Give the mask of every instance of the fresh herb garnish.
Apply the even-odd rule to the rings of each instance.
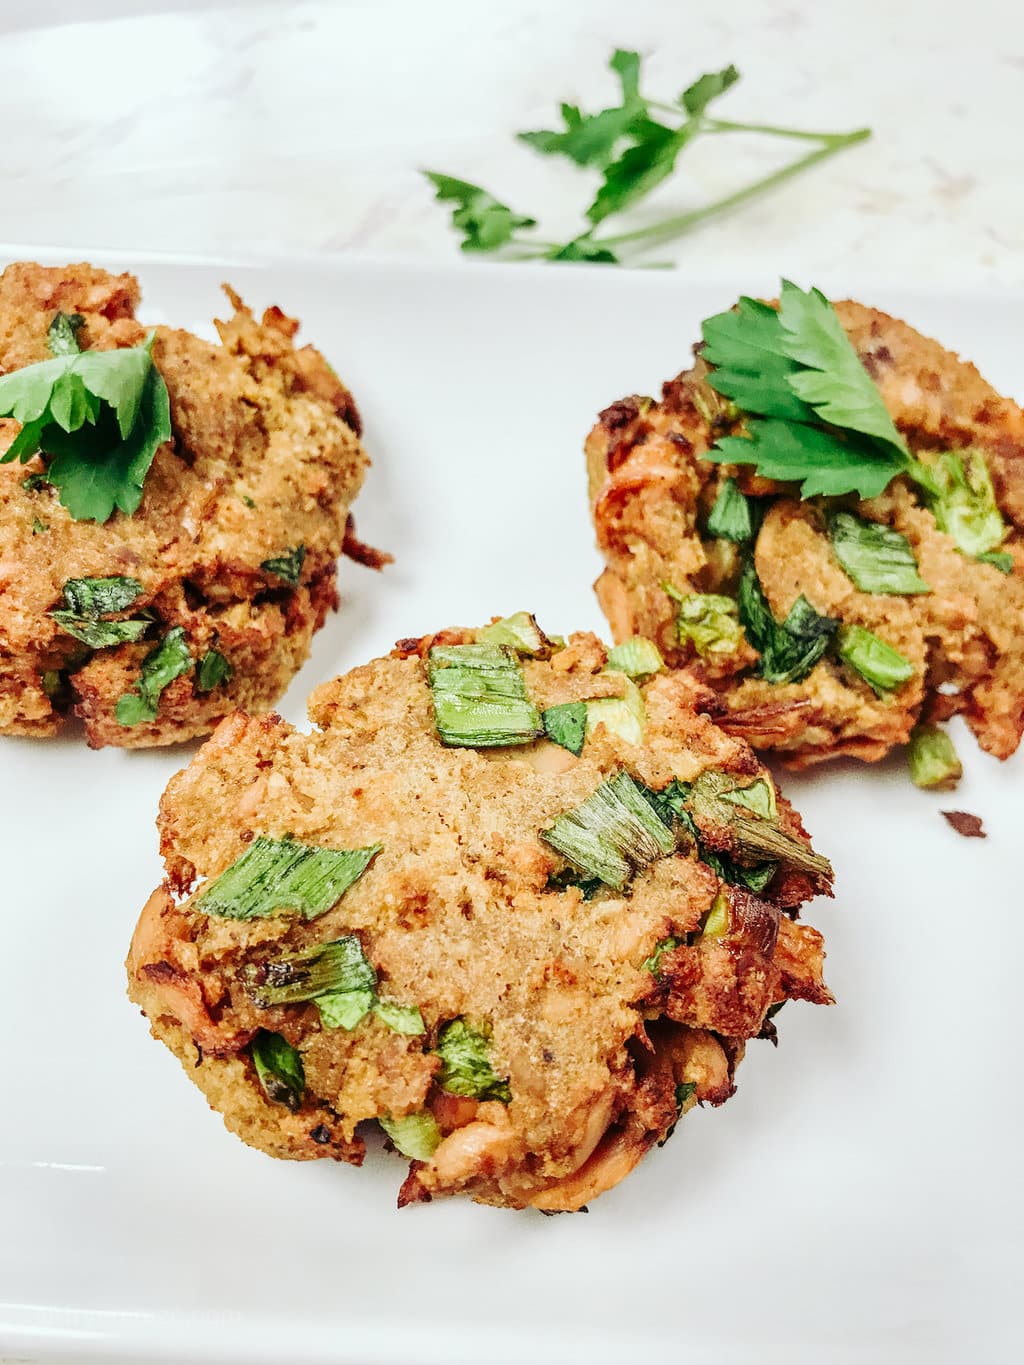
[[[435,1051],[443,1061],[437,1080],[442,1089],[452,1094],[470,1097],[481,1100],[496,1100],[507,1103],[511,1100],[511,1092],[507,1081],[499,1077],[493,1069],[489,1056],[490,1032],[472,1028],[464,1018],[456,1018],[448,1023],[440,1030]]]
[[[584,803],[560,816],[550,828],[541,831],[541,837],[583,873],[600,879],[613,888],[622,890],[631,877],[656,859],[670,853],[675,845],[674,837],[627,771],[621,770],[612,777],[605,780]]]
[[[258,835],[238,859],[209,885],[194,903],[194,907],[209,915],[242,920],[267,917],[289,910],[298,912],[309,921],[327,912],[361,876],[382,847],[380,843],[354,850],[340,850],[306,845],[290,839],[280,840]]]
[[[474,644],[451,646],[436,646],[431,649],[428,662],[428,679],[432,694],[436,728],[443,744],[452,747],[493,747],[530,743],[543,733],[540,713],[527,694],[521,666],[513,649],[506,645]]]
[[[833,551],[846,574],[861,591],[876,594],[912,595],[930,593],[932,589],[919,575],[916,557],[907,538],[890,527],[843,512],[836,512],[829,517],[828,524]]]
[[[952,741],[947,732],[933,724],[919,723],[912,732],[907,754],[911,779],[916,786],[930,790],[953,790],[962,778],[963,769]]]
[[[209,649],[199,662],[196,673],[196,690],[201,693],[207,693],[220,685],[229,681],[233,675],[233,667],[224,655],[215,649]]]
[[[140,346],[103,351],[78,349],[73,319],[59,313],[50,327],[49,340],[54,358],[18,369],[0,377],[0,416],[15,418],[23,427],[0,460],[0,464],[18,459],[23,463],[40,453],[48,465],[39,477],[59,489],[60,499],[73,519],[106,522],[117,508],[129,516],[136,511],[141,501],[144,481],[158,448],[172,437],[167,387],[151,360],[152,334]]]
[[[397,1118],[386,1115],[378,1115],[378,1122],[393,1144],[397,1151],[413,1160],[428,1161],[441,1141],[440,1129],[432,1114],[426,1111]]]
[[[272,574],[292,586],[297,585],[300,579],[303,566],[306,555],[306,547],[301,544],[277,557],[269,558],[261,563],[260,567],[267,572]]]
[[[723,482],[707,522],[707,531],[710,536],[729,540],[739,544],[746,544],[754,539],[757,521],[752,500],[741,492],[735,480],[729,478]]]
[[[802,681],[825,654],[840,624],[838,620],[818,613],[802,594],[796,601],[783,622],[776,622],[762,589],[752,559],[748,558],[742,571],[737,598],[739,617],[748,639],[760,655],[758,673],[769,683],[778,684]]]
[[[534,658],[547,657],[550,653],[554,643],[539,626],[534,616],[526,612],[519,612],[484,627],[477,632],[478,643],[510,646],[517,654]]]
[[[170,683],[190,670],[194,662],[186,641],[184,627],[179,626],[171,629],[153,651],[144,658],[135,691],[122,695],[116,706],[116,717],[119,724],[130,727],[156,718],[161,694]]]
[[[837,657],[855,671],[868,683],[878,696],[883,697],[912,678],[915,671],[913,664],[897,650],[872,632],[859,624],[841,625],[837,635]]]
[[[259,1030],[250,1044],[250,1051],[261,1086],[270,1102],[283,1104],[294,1113],[300,1108],[305,1087],[305,1074],[301,1054],[279,1034],[266,1030]]]
[[[514,258],[620,264],[619,247],[671,241],[709,218],[742,203],[870,136],[869,128],[847,133],[821,133],[764,124],[718,119],[708,114],[708,107],[740,79],[734,65],[699,76],[673,102],[662,102],[641,93],[641,56],[635,51],[615,50],[608,64],[619,80],[619,102],[590,115],[567,101],[560,104],[562,128],[519,133],[518,139],[542,155],[564,157],[580,168],[597,171],[603,178],[585,212],[583,228],[567,241],[543,241],[535,237],[536,219],[512,209],[479,185],[431,171],[424,172],[440,201],[453,204],[452,225],[462,235],[461,248],[467,252],[514,251]],[[600,235],[599,228],[608,219],[636,206],[673,173],[681,152],[699,137],[733,133],[753,133],[805,142],[811,149],[786,165],[710,203],[615,235]]]
[[[731,884],[742,886],[755,894],[760,894],[776,874],[778,864],[775,860],[749,866],[740,863],[727,854],[711,849],[702,838],[689,808],[693,789],[692,785],[675,781],[659,792],[648,791],[647,796],[670,829],[678,823],[695,846],[697,857],[714,871],[719,878]],[[733,805],[744,805],[760,814],[765,808],[770,812],[764,817],[776,821],[774,802],[767,806],[755,796],[747,796],[759,787],[768,787],[767,783],[760,780],[748,788],[733,788],[722,793],[723,799],[728,798]],[[724,812],[727,819],[732,818],[728,812]]]
[[[149,618],[137,618],[109,621],[87,619],[59,608],[48,613],[63,632],[81,641],[94,650],[112,647],[128,642],[138,642],[153,623]]]
[[[731,598],[720,594],[682,593],[668,583],[662,583],[663,590],[677,603],[676,626],[680,645],[690,644],[700,657],[728,657],[736,654],[742,643],[743,637],[737,602]]]
[[[587,704],[581,701],[554,705],[545,709],[541,717],[545,733],[550,740],[576,755],[581,753],[585,739],[587,724]]]
[[[355,1028],[371,1010],[390,1028],[403,1034],[422,1034],[426,1029],[419,1009],[380,999],[377,993],[377,972],[367,958],[358,937],[350,933],[328,943],[313,946],[288,958],[272,959],[261,964],[245,964],[241,974],[247,993],[258,1008],[312,1001],[318,1006],[322,1021],[328,1027]]]
[[[651,676],[664,670],[664,661],[656,644],[652,641],[643,637],[634,637],[610,649],[606,664],[606,670],[623,672],[631,679]]]

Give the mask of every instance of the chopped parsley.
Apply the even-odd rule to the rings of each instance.
[[[729,540],[738,544],[747,544],[753,540],[757,529],[757,517],[755,513],[753,500],[742,493],[734,479],[729,478],[723,482],[707,522],[707,531],[710,536]]]
[[[70,579],[65,583],[62,594],[62,606],[48,613],[63,632],[81,641],[93,649],[102,649],[140,640],[153,623],[149,616],[120,620],[106,620],[102,618],[127,610],[143,593],[142,583],[127,577]]]
[[[196,674],[196,690],[201,693],[207,693],[222,684],[229,682],[235,670],[225,656],[215,649],[209,649],[198,663]]]
[[[586,735],[587,723],[587,703],[580,701],[561,704],[546,708],[542,714],[541,719],[545,733],[550,740],[576,755],[581,753]]]
[[[306,554],[306,546],[301,544],[279,556],[269,558],[261,563],[261,568],[267,572],[274,575],[290,585],[295,586],[299,583]]]
[[[122,695],[116,706],[116,717],[119,724],[128,727],[156,719],[161,694],[171,682],[191,670],[194,662],[186,641],[184,627],[178,626],[171,629],[153,651],[144,658],[135,691]]]
[[[768,683],[779,684],[800,681],[807,676],[826,652],[839,627],[838,619],[819,614],[802,594],[796,601],[783,622],[776,622],[762,589],[752,559],[747,558],[742,572],[738,592],[738,613],[748,639],[760,655],[758,672]]]

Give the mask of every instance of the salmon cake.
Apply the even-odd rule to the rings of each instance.
[[[337,602],[336,565],[344,550],[372,563],[375,556],[355,540],[349,512],[367,467],[354,399],[316,349],[295,346],[297,323],[273,307],[258,321],[230,289],[233,316],[217,325],[219,345],[170,327],[147,328],[135,317],[140,295],[137,279],[80,264],[56,269],[21,262],[0,274],[0,723],[0,733],[52,737],[76,715],[91,746],[151,747],[206,734],[238,707],[261,710],[274,703],[308,655],[311,637]]]
[[[708,690],[684,672],[668,674],[647,642],[610,652],[590,633],[549,640],[529,615],[521,614],[484,627],[400,641],[394,652],[317,688],[309,704],[314,731],[302,734],[275,715],[228,717],[163,794],[158,822],[167,877],[142,910],[127,962],[130,995],[232,1132],[273,1157],[363,1162],[368,1121],[375,1120],[410,1163],[399,1205],[463,1191],[481,1203],[550,1212],[577,1210],[621,1179],[698,1104],[720,1105],[735,1092],[734,1073],[748,1039],[774,1036],[773,1016],[788,999],[828,1004],[822,935],[796,918],[805,900],[831,891],[831,870],[751,749],[707,718]]]
[[[909,742],[913,780],[927,787],[954,783],[960,766],[940,722],[961,713],[983,749],[1004,760],[1018,748],[1024,718],[1024,412],[993,389],[972,365],[893,317],[851,301],[830,304],[820,293],[785,284],[776,304],[743,299],[735,309],[706,321],[694,366],[664,385],[661,400],[630,396],[602,412],[586,443],[591,509],[605,569],[595,589],[616,641],[640,634],[656,641],[671,666],[685,668],[718,694],[718,723],[796,768],[845,754],[870,762]]]

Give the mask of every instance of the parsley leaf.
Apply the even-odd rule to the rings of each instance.
[[[701,115],[710,103],[721,95],[739,80],[740,75],[734,64],[717,72],[705,73],[685,89],[679,98],[679,102],[690,115]]]
[[[464,251],[491,251],[509,242],[517,230],[536,226],[535,220],[516,213],[479,186],[453,177],[428,171],[423,173],[435,187],[437,201],[450,201],[459,205],[452,213],[452,224],[459,231],[465,234],[461,246]]]
[[[878,496],[899,473],[907,472],[904,464],[888,454],[886,447],[854,435],[848,437],[814,426],[774,419],[753,419],[746,423],[747,435],[721,438],[704,458],[719,463],[755,465],[760,476],[784,482],[801,482],[801,497],[839,496],[854,492],[863,500]]]
[[[908,458],[905,444],[894,424],[877,387],[865,369],[831,304],[819,290],[813,288],[806,292],[784,279],[781,290],[779,313],[781,323],[783,351],[801,367],[789,376],[788,383],[795,395],[812,406],[819,420],[848,431],[858,432],[893,448],[898,458],[904,461]]]
[[[301,544],[279,556],[269,558],[261,563],[260,567],[266,571],[273,574],[292,586],[297,585],[300,579],[307,549]]]
[[[612,264],[621,264],[620,259],[610,250],[585,234],[564,245],[551,249],[546,255],[546,259],[554,261]]]
[[[742,493],[734,480],[730,478],[723,482],[707,522],[707,531],[710,536],[729,540],[738,544],[748,543],[754,539],[758,518],[758,509],[751,499]]]
[[[638,119],[646,113],[646,104],[639,95],[640,55],[635,52],[616,50],[608,64],[619,76],[622,88],[622,104],[591,115],[583,114],[577,106],[563,102],[560,107],[565,130],[545,130],[518,133],[518,139],[545,155],[565,155],[579,166],[604,165],[611,159],[616,144],[630,133]],[[559,257],[555,259],[584,259],[578,256]]]
[[[713,368],[706,380],[714,390],[734,400],[743,411],[798,422],[814,421],[813,410],[795,394],[788,382],[799,366],[783,349],[781,320],[777,310],[757,300],[742,295],[735,308],[707,319],[702,323],[703,359]]]
[[[583,700],[551,706],[542,712],[541,719],[545,733],[548,739],[577,756],[581,753],[585,739],[587,723],[587,705]]]
[[[757,672],[768,682],[775,684],[802,681],[825,653],[840,624],[837,619],[819,614],[803,595],[797,598],[783,623],[777,622],[765,597],[752,560],[748,558],[744,565],[738,592],[739,616],[748,639],[761,656]]]
[[[230,681],[234,670],[227,658],[217,650],[211,648],[203,657],[197,666],[196,683],[196,690],[201,693],[209,692],[221,684]]]
[[[647,194],[672,173],[678,156],[683,148],[699,131],[698,126],[688,122],[677,130],[647,118],[637,121],[633,134],[636,143],[605,168],[604,181],[586,212],[587,218],[595,225],[610,215],[621,211]]]
[[[116,705],[116,718],[122,726],[129,727],[155,719],[161,694],[169,684],[192,668],[193,660],[185,638],[184,627],[178,626],[170,630],[156,648],[144,658],[135,691],[123,694]]]
[[[0,460],[0,464],[19,458],[23,464],[39,452],[51,458],[43,477],[60,490],[60,500],[75,520],[107,521],[116,508],[130,516],[141,503],[143,484],[157,449],[172,437],[169,400],[165,383],[151,361],[152,334],[141,346],[104,351],[65,351],[53,359],[0,376],[0,416],[10,416],[22,423],[22,429]],[[60,329],[58,345],[67,346],[69,327]]]

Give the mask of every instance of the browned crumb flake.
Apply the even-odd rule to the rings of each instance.
[[[504,751],[445,748],[435,731],[424,657],[432,641],[469,642],[475,633],[445,630],[323,685],[310,698],[315,731],[304,735],[274,716],[228,718],[163,795],[159,823],[168,879],[143,910],[128,959],[130,993],[235,1133],[277,1157],[362,1160],[361,1120],[431,1111],[444,1138],[429,1161],[413,1162],[400,1204],[464,1190],[481,1202],[549,1211],[577,1209],[625,1176],[678,1121],[677,1094],[686,1093],[685,1108],[728,1100],[745,1040],[760,1034],[770,1005],[788,998],[828,1003],[820,934],[788,917],[829,880],[781,873],[759,898],[721,881],[684,838],[675,853],[649,864],[622,894],[607,888],[585,901],[577,887],[553,888],[549,880],[567,866],[539,834],[622,767],[655,791],[715,768],[743,784],[771,778],[743,742],[725,734],[697,709],[710,695],[685,674],[654,677],[641,688],[648,721],[641,748],[599,727],[577,758],[545,741]],[[381,843],[384,850],[335,907],[311,923],[293,915],[241,922],[204,915],[192,895],[236,860],[256,835],[284,836],[337,849]],[[257,1009],[242,985],[241,967],[354,933],[378,973],[380,995],[421,1009],[426,1035],[399,1035],[371,1015],[352,1030],[324,1028],[312,1003]],[[607,651],[594,636],[576,635],[549,660],[523,663],[527,690],[539,706],[626,691],[624,675],[602,672]],[[510,1104],[454,1096],[438,1086],[437,1031],[460,1016],[491,1033],[490,1063],[511,1088]],[[246,1048],[260,1027],[279,1033],[302,1053],[307,1089],[298,1113],[264,1098]],[[721,893],[728,922],[722,938],[703,936],[701,923]],[[810,844],[794,810],[779,798],[779,826],[802,844]],[[670,936],[680,944],[663,952],[657,976],[643,965]]]
[[[874,595],[858,591],[832,554],[821,500],[797,501],[790,487],[702,459],[715,440],[731,428],[722,401],[706,384],[703,362],[666,384],[660,404],[634,396],[603,411],[586,444],[592,512],[606,567],[595,588],[617,642],[637,633],[654,639],[671,665],[687,667],[721,694],[719,722],[758,748],[777,750],[788,765],[798,768],[842,754],[874,762],[908,740],[915,721],[962,713],[984,749],[1003,759],[1017,749],[1024,725],[1024,412],[985,383],[975,368],[902,322],[853,302],[835,304],[838,315],[910,446],[924,462],[942,450],[974,447],[984,454],[1009,531],[1005,548],[1015,560],[1010,576],[960,553],[906,481],[899,479],[879,498],[859,504],[849,498],[838,504],[896,529],[909,539],[932,594],[912,597]],[[723,481],[733,475],[746,493],[774,496],[757,540],[754,563],[775,616],[781,620],[802,592],[821,613],[864,626],[893,646],[915,666],[913,679],[881,699],[860,676],[832,658],[823,659],[799,684],[772,685],[753,675],[758,655],[744,642],[736,656],[700,657],[676,635],[674,603],[661,586],[667,581],[681,592],[734,593],[741,563],[737,546],[701,533]]]
[[[960,811],[941,811],[946,820],[960,835],[970,838],[986,838],[988,834],[984,831],[981,818],[971,813]]]
[[[174,328],[158,327],[152,353],[169,391],[174,439],[157,451],[139,510],[130,518],[118,513],[105,525],[71,520],[52,487],[24,488],[23,479],[42,465],[0,465],[0,733],[54,734],[68,706],[83,720],[90,745],[159,745],[207,733],[237,706],[258,710],[273,704],[307,656],[311,638],[336,603],[336,563],[345,539],[349,506],[361,487],[366,465],[351,396],[316,350],[293,345],[298,323],[272,308],[258,322],[230,289],[234,316],[218,324],[219,346]],[[115,276],[82,263],[58,269],[22,263],[0,274],[0,372],[48,359],[47,329],[57,310],[82,314],[81,345],[103,349],[139,344],[148,331],[135,317],[140,288],[132,275]],[[157,617],[145,642],[89,652],[51,620],[68,578],[132,576],[145,588],[131,612],[150,611]],[[201,694],[193,672],[178,679],[163,693],[156,721],[127,728],[113,714],[119,697],[136,683],[142,660],[166,630],[181,625],[195,659],[216,648],[235,670],[231,681]],[[306,549],[300,577],[294,587],[261,566],[302,544]],[[6,447],[19,429],[15,421],[0,420],[0,447]],[[45,687],[47,673],[63,679],[56,698]],[[46,534],[32,534],[37,521],[47,525]]]

